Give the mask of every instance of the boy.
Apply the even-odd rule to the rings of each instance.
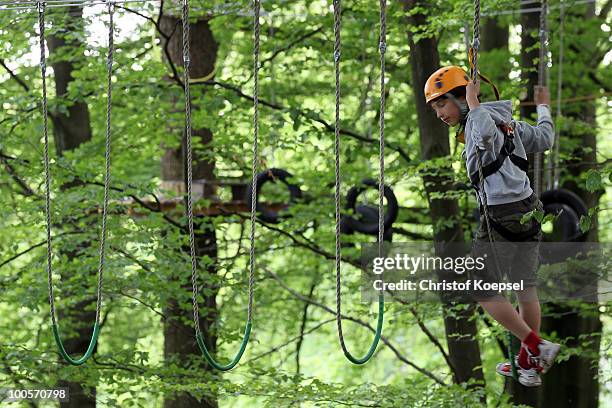
[[[550,99],[546,87],[538,87],[534,89],[538,118],[536,127],[520,121],[512,121],[511,101],[479,102],[480,83],[472,81],[460,67],[448,66],[439,69],[430,76],[425,85],[425,101],[436,113],[438,118],[449,126],[458,126],[457,139],[465,144],[464,155],[471,181],[476,189],[481,209],[480,227],[472,246],[473,256],[483,255],[491,247],[482,208],[485,194],[492,234],[494,242],[523,242],[527,244],[505,244],[503,251],[492,252],[497,258],[497,266],[492,259],[487,259],[487,267],[479,277],[487,281],[499,281],[502,271],[496,271],[498,265],[503,265],[510,281],[523,283],[524,290],[516,291],[520,315],[508,300],[497,292],[480,292],[473,297],[492,317],[521,340],[521,348],[517,360],[518,381],[523,385],[530,387],[542,385],[540,375],[548,370],[559,352],[560,345],[541,339],[538,335],[540,327],[541,311],[536,289],[536,273],[538,265],[538,244],[541,239],[540,225],[533,220],[533,225],[521,224],[521,219],[524,214],[535,209],[542,210],[542,204],[532,190],[527,173],[526,153],[542,152],[551,148],[554,140],[554,131],[549,109]],[[497,364],[496,370],[500,375],[512,376],[510,362]],[[484,196],[481,188],[477,154],[481,154],[484,180]],[[520,253],[516,248],[521,247]]]

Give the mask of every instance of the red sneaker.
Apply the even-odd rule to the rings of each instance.
[[[534,363],[541,373],[546,373],[550,369],[554,362],[560,350],[560,345],[546,340],[541,340],[538,346],[539,354],[535,356],[531,354],[528,348],[527,349],[530,361]]]
[[[539,371],[536,367],[534,367],[527,369],[522,368],[518,363],[518,359],[515,359],[518,377],[518,382],[522,385],[528,387],[536,387],[541,385],[542,383]],[[508,377],[512,377],[512,370],[510,362],[505,362],[497,364],[496,368],[496,372],[501,375]]]

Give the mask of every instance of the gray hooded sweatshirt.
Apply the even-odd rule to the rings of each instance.
[[[465,149],[463,153],[466,160],[468,175],[478,170],[478,163],[476,146],[482,150],[482,163],[483,167],[495,160],[501,149],[504,139],[504,135],[497,125],[504,123],[511,124],[514,128],[514,154],[526,159],[526,153],[544,152],[552,147],[554,139],[554,130],[549,108],[545,105],[537,105],[538,118],[536,127],[525,122],[512,120],[512,102],[507,100],[482,103],[479,107],[469,111],[465,128]],[[496,205],[519,201],[529,197],[533,192],[527,174],[515,165],[507,158],[499,171],[485,178],[485,189],[488,205]]]

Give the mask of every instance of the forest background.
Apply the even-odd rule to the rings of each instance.
[[[528,390],[495,376],[494,365],[504,359],[503,331],[471,305],[387,303],[383,338],[374,359],[364,366],[353,366],[342,356],[335,327],[334,256],[334,37],[332,1],[268,0],[262,3],[260,90],[260,170],[275,167],[290,171],[309,199],[292,205],[281,224],[257,224],[254,332],[240,366],[224,375],[209,369],[196,346],[191,315],[190,263],[186,245],[184,206],[163,212],[154,200],[181,197],[183,173],[182,33],[178,3],[160,2],[117,4],[113,80],[111,201],[100,338],[94,358],[79,368],[61,362],[51,333],[45,267],[44,188],[40,66],[36,9],[0,11],[0,388],[69,387],[72,399],[62,407],[151,407],[350,406],[383,407],[505,406],[513,401],[541,407],[612,407],[610,304],[545,304],[543,332],[564,344],[559,362],[539,390]],[[395,242],[454,240],[469,243],[475,226],[473,191],[469,189],[460,150],[451,133],[423,103],[423,81],[441,64],[467,65],[466,43],[471,37],[473,3],[462,0],[433,1],[405,0],[388,2],[386,70],[385,175],[401,206],[393,231]],[[52,150],[52,176],[56,295],[60,326],[70,352],[86,349],[93,323],[106,119],[106,66],[108,17],[105,5],[50,8],[47,17],[48,86]],[[611,0],[549,2],[549,82],[556,128],[560,131],[560,185],[577,193],[591,209],[581,224],[591,242],[611,242],[612,125],[610,29]],[[253,132],[253,18],[249,1],[191,1],[191,67],[195,153],[194,178],[207,180],[198,208],[232,199],[229,187],[209,188],[216,184],[250,180]],[[341,152],[343,193],[363,179],[378,177],[379,61],[379,9],[376,1],[343,1],[341,71]],[[197,218],[202,326],[206,340],[223,362],[235,353],[246,319],[249,250],[247,213]],[[483,1],[479,66],[513,103],[515,119],[534,120],[533,87],[537,82],[539,1]],[[360,302],[360,271],[347,262],[342,264],[345,333],[350,350],[360,355],[372,341],[377,307]],[[261,201],[287,201],[287,190],[277,183],[263,189]],[[563,53],[560,115],[556,114],[560,49]],[[357,234],[342,240],[371,243],[376,238]],[[342,249],[346,261],[358,255],[358,247]],[[376,190],[364,194],[363,202],[376,203]],[[26,402],[12,406],[53,406],[48,403]],[[484,100],[492,100],[491,91],[483,85]]]

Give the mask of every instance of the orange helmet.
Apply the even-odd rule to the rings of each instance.
[[[425,84],[424,90],[426,101],[427,103],[445,94],[455,88],[461,86],[465,86],[468,84],[469,78],[465,71],[461,68],[457,66],[445,66],[447,67],[442,67],[433,73],[428,79]]]

